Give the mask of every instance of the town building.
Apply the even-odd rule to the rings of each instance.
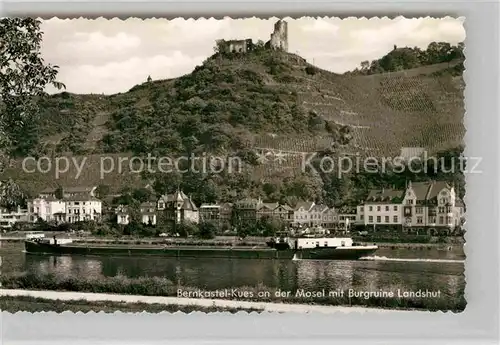
[[[69,197],[64,198],[63,200],[66,206],[66,210],[65,219],[67,223],[73,223],[83,221],[100,221],[102,214],[102,202],[94,196],[87,194],[76,194]]]
[[[402,225],[402,204],[404,195],[404,191],[390,188],[383,188],[380,190],[371,190],[363,205],[358,207],[359,215],[357,220],[366,226],[373,227],[373,230],[380,229],[388,229],[392,228],[394,230],[400,229]]]
[[[452,232],[462,224],[464,212],[464,207],[463,202],[459,199],[453,186],[444,181],[437,181],[415,182],[410,181],[407,185],[403,201],[403,229],[408,232],[427,233],[431,235],[435,235],[441,233],[448,233]]]
[[[189,197],[183,192],[178,189],[175,193],[171,194],[164,195],[159,198],[157,202],[157,209],[164,214],[166,221],[171,222],[175,224],[179,224],[187,221],[195,223],[199,223],[199,210],[190,197]]]
[[[262,202],[260,198],[259,199],[251,198],[246,198],[236,202],[234,206],[235,213],[235,217],[237,217],[239,221],[244,222],[254,222],[258,219],[257,216],[257,212]]]
[[[29,220],[31,222],[35,222],[41,219],[48,222],[50,221],[61,222],[65,222],[66,206],[65,201],[58,199],[51,195],[44,195],[37,198],[28,201],[27,204],[28,204]]]
[[[17,223],[28,222],[29,220],[29,214],[27,209],[23,209],[19,206],[14,210],[9,210],[5,208],[0,208],[0,229],[9,229]]]
[[[229,228],[231,223],[232,205],[231,203],[223,203],[221,204],[218,203],[214,204],[202,204],[199,209],[200,218],[200,222],[210,222],[216,225],[220,228]]]
[[[315,203],[314,202],[306,201],[302,201],[297,203],[294,209],[294,220],[293,225],[296,227],[306,227],[311,225],[310,218],[310,212],[315,205]]]
[[[140,204],[140,213],[141,221],[143,224],[156,226],[155,225],[157,224],[157,220],[156,203],[154,202],[148,201],[150,202],[144,202]]]
[[[273,218],[280,220],[286,224],[288,226],[292,225],[292,224],[294,220],[294,212],[293,208],[286,204],[278,204],[276,208],[273,211]]]
[[[322,214],[322,227],[329,229],[331,229],[335,227],[335,226],[338,222],[336,209],[332,207],[325,210]]]
[[[61,199],[56,198],[58,193],[57,188],[49,188],[42,191],[37,198],[28,201],[28,206],[29,220],[34,223],[39,219],[46,221],[52,221],[58,223],[73,223],[81,221],[100,221],[102,218],[102,201],[95,197],[95,193],[96,187],[63,187],[61,190]]]

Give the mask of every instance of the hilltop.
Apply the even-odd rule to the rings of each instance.
[[[113,190],[153,183],[167,189],[172,182],[158,182],[159,177],[123,172],[110,174],[102,181],[95,166],[102,155],[127,156],[135,155],[172,156],[206,152],[222,155],[238,155],[244,158],[250,168],[241,176],[210,177],[210,185],[216,185],[213,198],[263,193],[269,198],[278,199],[288,192],[299,198],[321,198],[324,181],[319,177],[300,173],[298,169],[303,152],[332,152],[336,154],[359,154],[363,156],[397,156],[402,146],[424,147],[431,153],[453,150],[462,145],[464,132],[463,79],[455,68],[461,61],[453,61],[386,73],[351,73],[340,75],[313,66],[300,56],[276,50],[257,49],[249,53],[214,54],[190,74],[174,79],[145,82],[124,93],[112,95],[78,95],[65,92],[51,96],[42,101],[40,118],[22,130],[13,151],[15,157],[3,175],[13,177],[33,192],[50,185],[103,184],[111,186]],[[71,169],[55,182],[53,174],[27,174],[20,172],[21,156],[90,156],[84,175],[75,181],[75,170]],[[255,152],[283,150],[287,156],[286,164],[267,163],[263,165],[256,162]],[[265,183],[280,186],[263,191]],[[297,191],[298,186],[307,187],[304,195]],[[181,177],[179,183],[186,183],[187,177]],[[192,190],[206,187],[200,184]]]

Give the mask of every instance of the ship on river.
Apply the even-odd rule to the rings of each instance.
[[[135,256],[157,256],[181,258],[231,258],[254,259],[294,259],[331,260],[355,260],[373,253],[379,248],[375,245],[361,245],[354,243],[351,238],[299,238],[293,239],[280,237],[269,240],[266,247],[222,246],[159,245],[99,245],[95,244],[91,245],[74,242],[70,239],[38,239],[25,241],[25,251],[30,254],[75,255]]]

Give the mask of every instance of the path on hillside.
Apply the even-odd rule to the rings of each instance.
[[[9,289],[0,289],[0,296],[10,296],[12,297],[21,296],[66,301],[76,300],[121,302],[130,303],[163,304],[168,305],[194,305],[204,307],[236,308],[253,309],[261,309],[265,311],[280,313],[284,312],[307,313],[313,312],[318,313],[325,313],[329,314],[337,312],[385,313],[390,312],[396,312],[395,310],[391,310],[375,308],[335,306],[288,304],[227,300],[215,299],[201,299],[189,298],[125,295],[94,293],[67,292],[47,291],[40,291]],[[415,311],[397,310],[399,312],[408,312],[415,313]]]

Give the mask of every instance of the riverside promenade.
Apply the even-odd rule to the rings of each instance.
[[[172,297],[109,294],[99,293],[64,292],[52,291],[18,290],[16,289],[0,289],[0,296],[21,297],[19,296],[65,301],[85,300],[91,302],[103,301],[133,303],[175,305],[209,307],[232,308],[258,309],[265,312],[284,313],[315,313],[330,314],[338,312],[349,313],[349,312],[372,313],[385,313],[389,312],[408,313],[414,313],[417,311],[409,310],[394,310],[374,308],[358,307],[309,305],[299,304],[275,303],[244,301],[213,299],[203,299]]]

